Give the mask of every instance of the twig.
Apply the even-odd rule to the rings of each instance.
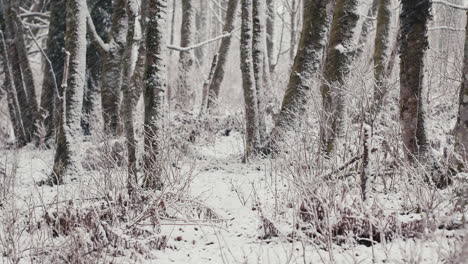
[[[190,51],[191,50],[218,40],[224,38],[229,37],[235,32],[239,30],[241,28],[238,28],[228,33],[225,33],[221,35],[211,39],[207,40],[204,41],[188,47],[180,47],[172,45],[168,45],[167,48],[174,50],[176,50],[182,52]]]

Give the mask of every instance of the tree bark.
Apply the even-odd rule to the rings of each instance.
[[[405,155],[408,161],[412,162],[423,157],[427,150],[428,145],[425,127],[425,114],[422,95],[424,71],[424,58],[425,52],[428,47],[427,24],[431,16],[430,12],[431,6],[430,0],[413,1],[411,0],[402,0],[402,8],[400,16],[401,25],[400,46],[400,119]]]
[[[63,91],[61,115],[60,125],[57,136],[57,143],[54,162],[53,172],[50,178],[51,183],[58,184],[63,183],[64,178],[70,176],[79,176],[82,170],[79,155],[79,138],[81,134],[81,129],[80,125],[83,97],[83,90],[85,78],[86,64],[86,22],[87,10],[86,1],[76,0],[67,0],[67,16],[65,46],[67,51],[70,54],[65,63],[64,77],[62,87]]]
[[[11,73],[17,73],[13,75],[13,82],[16,91],[22,119],[24,130],[26,134],[25,143],[30,143],[35,132],[35,123],[38,111],[38,107],[35,89],[35,85],[30,67],[24,40],[23,31],[20,24],[17,20],[18,8],[19,3],[11,0],[5,0],[3,3],[3,12],[5,24],[5,38],[10,65]]]
[[[246,148],[245,150],[247,158],[253,155],[257,152],[260,143],[258,107],[258,103],[256,87],[252,51],[252,39],[253,35],[252,22],[252,0],[241,0],[241,11],[242,15],[240,53],[244,98],[246,121]]]
[[[253,66],[254,72],[258,111],[259,133],[260,145],[266,140],[267,134],[266,130],[265,109],[266,109],[265,100],[267,87],[264,78],[264,63],[266,43],[265,18],[265,13],[266,9],[265,0],[252,0],[253,8],[252,17],[253,25],[252,43],[253,61]]]
[[[208,30],[207,32],[208,26],[208,18],[207,14],[209,11],[208,4],[208,0],[199,0],[199,5],[196,14],[196,25],[197,31],[196,35],[197,43],[199,43],[207,39],[208,37]],[[204,63],[204,57],[206,54],[206,50],[207,50],[205,46],[202,46],[195,49],[195,56],[197,59],[198,65],[203,65]]]
[[[386,86],[387,71],[386,70],[388,62],[389,45],[390,43],[389,37],[390,33],[391,13],[390,7],[391,1],[389,0],[378,0],[377,28],[376,33],[374,48],[374,54],[373,58],[374,64],[374,77],[375,81],[374,88],[373,114],[377,114],[379,109],[383,102],[382,101],[387,89]]]
[[[146,32],[146,44],[147,52],[144,82],[145,119],[144,123],[145,141],[145,154],[144,159],[145,173],[143,186],[147,188],[156,189],[162,189],[163,185],[161,177],[162,170],[160,161],[157,159],[160,151],[160,139],[162,131],[163,119],[165,115],[166,107],[167,70],[166,61],[166,37],[165,33],[166,27],[166,22],[167,0],[148,0],[148,22]]]
[[[225,69],[229,50],[230,49],[232,36],[230,36],[222,39],[218,52],[217,62],[214,74],[209,86],[208,92],[208,96],[207,109],[211,109],[216,105],[225,73]],[[224,24],[223,33],[232,32],[234,29],[234,25],[238,7],[239,0],[229,0],[226,15],[226,19]]]
[[[115,0],[112,9],[112,25],[108,44],[106,52],[104,52],[102,58],[101,95],[103,115],[105,133],[114,136],[118,135],[121,128],[120,112],[121,94],[122,68],[122,62],[123,54],[125,49],[128,26],[128,18],[126,12],[126,0]]]
[[[275,29],[276,5],[275,0],[267,0],[267,18],[266,22],[267,42],[267,52],[269,64],[269,71],[273,73],[275,61]]]
[[[367,37],[369,34],[374,23],[374,17],[376,13],[377,11],[378,13],[379,1],[381,0],[372,0],[372,2],[371,6],[368,11],[367,16],[364,20],[361,29],[360,35],[358,41],[358,48],[356,53],[356,57],[360,56],[363,51],[367,41]]]
[[[65,45],[66,17],[66,0],[54,0],[50,2],[50,16],[49,29],[47,41],[47,46],[45,50],[46,54],[52,65],[52,69],[48,68],[45,72],[43,80],[39,116],[38,120],[45,130],[45,141],[49,140],[55,137],[55,124],[57,123],[59,104],[59,98],[61,94],[59,86],[63,76],[64,54]]]
[[[191,111],[193,107],[194,91],[189,79],[192,75],[194,59],[193,50],[179,52],[179,71],[177,81],[177,88],[176,109]],[[180,47],[188,47],[193,44],[194,36],[194,22],[195,14],[194,3],[190,0],[182,0],[182,15],[181,36]]]
[[[312,87],[312,82],[310,82],[320,70],[320,66],[327,30],[328,21],[327,16],[327,6],[330,0],[307,0],[305,5],[303,14],[304,25],[302,30],[297,52],[289,79],[288,85],[282,103],[281,110],[277,118],[268,143],[264,148],[264,152],[277,151],[277,141],[283,140],[285,132],[292,126],[294,126],[299,117],[303,115],[305,111],[305,107],[308,101],[309,92]]]
[[[344,97],[342,89],[344,84],[345,79],[350,71],[349,67],[355,54],[352,41],[356,25],[359,18],[357,14],[358,0],[337,0],[330,32],[323,75],[324,81],[321,86],[323,110],[323,115],[321,127],[321,140],[323,148],[327,154],[331,153],[334,148],[336,139],[341,136],[344,129],[344,123],[345,106]]]
[[[460,154],[462,158],[465,162],[468,161],[468,21],[465,32],[464,60],[463,73],[462,80],[462,84],[460,90],[459,105],[457,122],[455,128],[454,132],[455,136],[455,151]],[[468,10],[467,12],[467,18],[468,16]]]

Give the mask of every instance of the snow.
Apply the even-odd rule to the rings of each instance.
[[[195,197],[197,201],[214,210],[221,218],[216,221],[176,221],[162,225],[162,233],[168,235],[168,249],[151,252],[149,260],[143,257],[135,258],[138,263],[209,263],[383,263],[437,263],[453,250],[463,231],[438,230],[426,239],[399,239],[369,247],[353,244],[333,245],[333,251],[328,251],[321,245],[314,245],[306,240],[289,242],[286,237],[294,228],[294,206],[288,206],[294,199],[285,179],[273,177],[271,173],[272,159],[256,160],[249,164],[242,163],[243,147],[242,135],[234,131],[230,136],[217,137],[212,144],[199,144],[193,147],[193,157],[196,161],[196,170],[190,188],[190,196]],[[19,160],[14,193],[16,205],[23,212],[27,212],[33,206],[40,206],[70,199],[82,199],[99,195],[99,191],[93,187],[93,177],[85,178],[77,182],[56,187],[38,186],[37,182],[44,179],[52,166],[52,152],[28,148],[18,151],[1,150],[2,168],[11,169],[14,159]],[[384,206],[384,211],[390,213],[397,209],[401,200],[398,194],[374,194],[369,199]],[[260,217],[261,213],[271,220],[280,232],[280,237],[263,240],[258,238],[264,235]],[[421,214],[410,213],[399,217],[399,221],[406,222],[421,219]],[[116,263],[125,263],[130,261],[129,256],[115,258]],[[25,241],[31,241],[31,236],[26,232],[20,237]],[[23,254],[22,263],[30,262],[27,254]]]

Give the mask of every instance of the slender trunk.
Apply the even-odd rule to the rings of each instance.
[[[252,0],[253,8],[252,17],[253,23],[252,50],[253,64],[257,97],[259,128],[260,143],[261,145],[266,139],[267,135],[266,129],[265,110],[266,108],[265,103],[267,87],[264,78],[264,63],[266,43],[265,18],[265,10],[266,12],[265,0]]]
[[[345,106],[343,90],[345,79],[350,71],[349,67],[355,54],[352,41],[356,25],[359,18],[357,14],[358,0],[337,0],[330,32],[327,51],[326,60],[324,66],[324,81],[321,86],[321,90],[323,103],[323,115],[321,127],[321,140],[323,148],[327,154],[331,153],[334,148],[336,139],[341,136],[344,129],[344,122]]]
[[[176,108],[187,111],[191,111],[193,107],[194,91],[189,79],[191,76],[193,68],[193,51],[188,51],[180,52],[179,57],[179,71],[177,81],[177,97]],[[188,47],[193,44],[194,34],[194,3],[190,0],[182,0],[182,14],[181,37],[181,41],[180,43],[181,47]]]
[[[269,65],[269,71],[273,73],[275,61],[274,60],[275,56],[274,51],[275,53],[275,19],[276,13],[275,0],[267,0],[267,18],[266,22],[267,46],[267,52]]]
[[[295,55],[297,42],[296,38],[297,32],[297,9],[298,11],[297,4],[298,0],[291,0],[290,11],[290,36],[291,44],[289,52],[291,61],[294,61],[294,57]]]
[[[230,49],[232,36],[221,39],[221,43],[217,54],[218,60],[212,80],[210,83],[208,91],[208,97],[207,108],[210,109],[216,105],[225,73],[225,69],[229,50]],[[229,0],[226,15],[226,19],[224,25],[223,32],[232,32],[234,29],[234,24],[238,8],[239,0]]]
[[[241,7],[242,15],[240,53],[241,65],[241,69],[243,82],[243,86],[246,121],[246,157],[253,156],[258,149],[260,141],[258,110],[258,104],[253,61],[252,52],[252,40],[253,36],[252,21],[252,0],[241,0]]]
[[[386,83],[387,74],[386,70],[386,66],[388,62],[389,44],[390,26],[391,12],[390,8],[391,0],[378,0],[377,30],[375,40],[373,62],[374,60],[374,78],[375,80],[374,89],[373,114],[377,114],[379,109],[382,104],[383,98],[387,90]]]
[[[148,0],[148,22],[146,32],[146,44],[147,52],[144,81],[145,83],[144,93],[145,107],[145,125],[144,129],[145,135],[145,148],[144,167],[145,165],[144,187],[154,189],[162,189],[163,185],[161,177],[162,170],[161,166],[161,162],[158,158],[160,150],[160,139],[162,131],[163,120],[165,115],[166,107],[167,69],[165,60],[166,56],[165,52],[166,48],[166,37],[165,33],[166,21],[167,0]]]
[[[45,72],[43,80],[39,116],[38,120],[45,130],[45,141],[54,138],[55,134],[55,127],[59,106],[59,95],[60,97],[59,85],[63,76],[63,68],[65,55],[63,51],[65,47],[66,15],[66,0],[56,0],[50,2],[50,19],[47,43],[46,54],[52,65],[52,69],[48,68]]]
[[[207,18],[208,18],[207,14],[209,10],[208,7],[208,0],[199,0],[199,8],[197,9],[196,16],[196,23],[197,33],[196,35],[197,39],[197,43],[199,43],[207,39],[208,38],[207,25],[208,21]],[[202,46],[195,49],[195,55],[197,59],[198,65],[203,65],[206,52],[206,46]]]
[[[468,161],[468,21],[465,32],[464,60],[463,73],[462,80],[462,84],[460,90],[459,105],[457,122],[455,128],[454,132],[455,136],[455,151],[459,153],[464,161]],[[468,16],[468,10],[467,12],[467,18]]]
[[[65,46],[70,55],[66,60],[62,87],[63,91],[61,115],[60,125],[57,136],[57,143],[54,162],[53,173],[50,178],[52,183],[61,184],[66,176],[79,176],[82,170],[79,155],[80,149],[79,140],[81,133],[81,129],[80,125],[83,97],[83,90],[85,78],[86,64],[86,20],[87,10],[86,1],[76,0],[67,0],[67,16]]]
[[[428,145],[425,127],[425,114],[422,95],[424,71],[424,59],[425,51],[428,47],[427,24],[431,16],[430,12],[431,6],[430,0],[422,0],[418,1],[406,0],[402,0],[402,10],[400,16],[401,21],[400,50],[400,120],[405,153],[407,160],[411,162],[423,157],[427,150]]]
[[[302,30],[297,52],[289,79],[288,85],[282,103],[281,110],[277,119],[269,141],[264,150],[267,152],[272,151],[277,151],[276,142],[283,139],[285,133],[289,128],[295,124],[299,117],[303,115],[305,111],[305,106],[308,101],[309,93],[312,87],[311,81],[320,70],[320,64],[324,48],[328,22],[327,13],[327,7],[330,2],[329,0],[311,0],[305,5],[304,16],[304,24]]]

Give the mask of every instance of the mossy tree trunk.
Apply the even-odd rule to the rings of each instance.
[[[60,85],[63,75],[63,68],[65,55],[63,51],[65,47],[66,15],[66,0],[54,0],[50,2],[50,21],[47,42],[45,52],[52,65],[52,69],[46,66],[42,87],[40,107],[38,120],[45,130],[46,141],[55,137],[55,125],[57,122],[59,106],[59,96],[61,96]]]
[[[427,24],[431,17],[430,11],[431,7],[431,0],[422,0],[418,1],[408,0],[402,0],[402,8],[400,16],[400,25],[401,29],[400,36],[400,121],[405,154],[408,161],[413,162],[418,159],[423,158],[428,148],[428,144],[425,126],[425,114],[422,95],[424,71],[424,60],[425,52],[428,47],[428,41],[427,32],[428,28]]]
[[[86,22],[87,10],[86,1],[76,0],[67,0],[67,15],[66,30],[65,47],[70,56],[66,63],[62,87],[63,91],[60,126],[58,130],[57,141],[53,170],[51,177],[51,182],[57,184],[61,184],[65,177],[79,176],[82,170],[79,155],[80,148],[79,141],[81,134],[81,128],[80,124],[82,111],[83,93],[83,89],[85,80],[86,62]]]
[[[328,0],[306,0],[304,5],[303,20],[304,22],[296,55],[286,91],[282,103],[281,110],[277,118],[268,143],[265,147],[265,152],[273,151],[277,151],[277,141],[283,140],[286,131],[297,123],[298,118],[304,114],[309,95],[312,85],[311,81],[320,70],[320,64],[324,48],[328,22],[327,13],[327,7],[331,1]]]
[[[335,146],[336,139],[341,136],[344,128],[344,122],[345,106],[343,88],[345,80],[350,70],[350,65],[355,54],[355,49],[352,42],[354,35],[354,31],[359,17],[357,13],[358,0],[337,0],[334,12],[332,24],[331,26],[323,75],[324,80],[321,86],[323,113],[321,128],[321,142],[324,149],[327,154],[331,153]]]
[[[145,118],[144,123],[145,145],[144,168],[144,187],[154,189],[162,189],[163,185],[161,177],[162,169],[158,157],[160,150],[160,139],[162,131],[163,121],[167,105],[166,100],[167,77],[166,54],[166,24],[167,0],[148,0],[148,21],[146,27],[146,46],[147,52],[146,57],[144,85]]]
[[[193,108],[194,90],[189,80],[192,76],[194,60],[193,49],[188,51],[183,51],[179,53],[179,64],[177,82],[176,89],[177,87],[176,109],[187,111],[191,111]],[[194,41],[195,17],[195,10],[193,1],[189,0],[182,0],[182,16],[181,35],[180,47],[188,47],[192,45]]]
[[[208,96],[207,109],[211,109],[216,105],[225,73],[226,64],[231,43],[232,36],[221,39],[221,43],[218,51],[217,62],[213,77],[210,83],[208,91]],[[238,8],[239,0],[229,0],[226,15],[223,31],[226,32],[232,32],[234,29],[234,25]]]
[[[240,59],[242,76],[246,122],[246,148],[245,152],[247,157],[254,155],[258,149],[260,144],[259,123],[258,102],[255,80],[253,56],[252,49],[253,51],[252,42],[253,34],[252,11],[253,11],[252,4],[252,0],[241,0],[241,19],[242,17],[241,28]]]
[[[252,21],[253,25],[252,44],[252,50],[253,66],[255,81],[255,86],[257,99],[259,131],[260,143],[261,144],[265,141],[267,136],[266,128],[265,111],[266,107],[265,103],[267,86],[264,77],[264,60],[266,56],[265,52],[266,50],[266,29],[265,31],[266,23],[266,9],[265,0],[252,0]]]

